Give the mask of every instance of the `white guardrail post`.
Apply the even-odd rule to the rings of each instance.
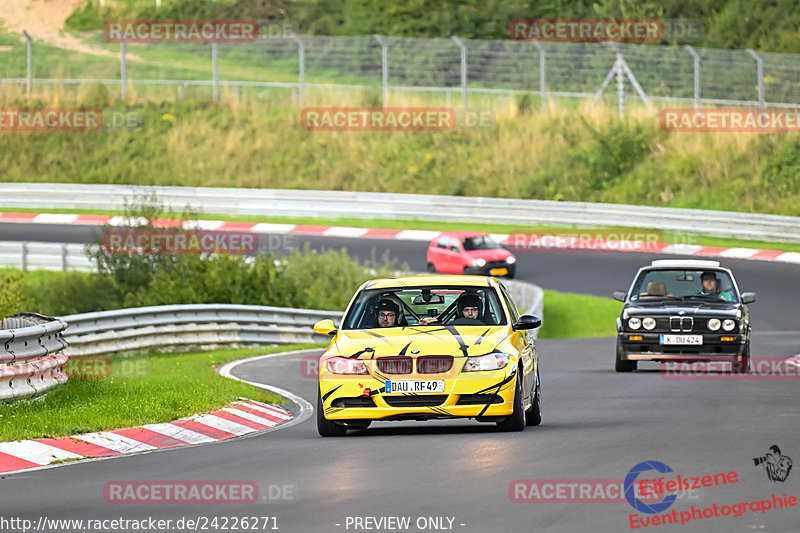
[[[65,321],[33,314],[21,314],[0,321],[0,401],[7,401],[36,396],[68,380],[62,366],[67,363],[68,357],[62,351],[68,346],[62,335],[62,331],[68,326]]]

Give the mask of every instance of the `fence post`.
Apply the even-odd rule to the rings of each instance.
[[[26,30],[23,30],[23,33],[27,40],[27,87],[26,85],[27,96],[30,98],[32,94],[33,80],[33,60],[32,43],[32,39]]]
[[[61,249],[61,261],[62,271],[66,271],[68,267],[68,260],[67,256],[68,256],[67,244],[63,243]]]
[[[747,51],[756,62],[757,68],[758,86],[759,96],[758,94],[759,103],[759,107],[764,110],[765,106],[765,93],[764,78],[763,59],[757,55],[755,51],[751,49],[747,49]]]
[[[467,49],[461,39],[456,36],[451,37],[460,49],[461,61],[461,79],[462,101],[462,106],[465,110],[468,106],[467,83]]]
[[[388,103],[388,46],[384,39],[379,34],[374,34],[373,36],[377,41],[381,47],[382,77],[382,106],[386,107]]]
[[[298,46],[299,74],[299,102],[301,107],[305,107],[305,95],[306,91],[305,80],[305,57],[304,44],[301,38],[295,33],[293,32],[289,35],[294,39]]]
[[[698,108],[702,107],[700,100],[700,58],[692,46],[686,44],[685,47],[693,57],[694,69],[694,94],[695,106]]]
[[[27,271],[28,244],[27,242],[23,242],[21,248],[21,268],[23,271]]]
[[[212,59],[213,93],[213,101],[218,103],[219,95],[219,90],[218,67],[218,51],[216,42],[212,42]]]
[[[539,62],[540,73],[539,77],[540,89],[541,111],[545,112],[547,107],[546,96],[546,57],[545,50],[537,40],[532,41],[540,53]]]
[[[127,80],[126,57],[126,44],[123,39],[120,43],[121,77],[121,99],[125,100],[127,92]]]

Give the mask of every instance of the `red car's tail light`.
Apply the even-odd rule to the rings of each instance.
[[[421,374],[434,374],[447,372],[452,368],[453,362],[453,356],[445,356],[435,355],[433,356],[422,356],[417,359],[417,371]]]
[[[386,374],[409,374],[412,372],[413,364],[413,360],[411,357],[403,356],[397,356],[395,357],[379,357],[377,360],[379,370]]]

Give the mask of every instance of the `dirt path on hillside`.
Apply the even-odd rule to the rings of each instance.
[[[111,57],[119,57],[119,52],[94,47],[84,43],[76,37],[62,32],[65,21],[82,0],[0,0],[0,19],[6,30],[15,33],[22,34],[23,29],[28,31],[35,43],[41,41],[54,46],[92,55]],[[128,59],[136,61],[141,59],[131,54],[127,54]]]

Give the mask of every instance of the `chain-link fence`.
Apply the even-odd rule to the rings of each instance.
[[[0,63],[0,83],[20,85],[30,93],[49,85],[62,90],[93,84],[126,97],[133,93],[141,97],[165,99],[219,99],[221,95],[240,99],[290,98],[295,105],[328,104],[333,96],[353,105],[395,105],[412,95],[435,100],[436,104],[475,106],[531,94],[530,105],[546,107],[549,100],[560,98],[617,100],[621,114],[626,102],[673,102],[694,105],[735,105],[769,107],[790,107],[800,105],[800,55],[669,46],[605,43],[535,42],[399,38],[373,35],[344,37],[287,35],[263,36],[250,43],[183,44],[122,44],[106,42],[100,32],[79,36],[85,50],[78,52],[6,36],[0,39],[0,49],[6,61]]]

